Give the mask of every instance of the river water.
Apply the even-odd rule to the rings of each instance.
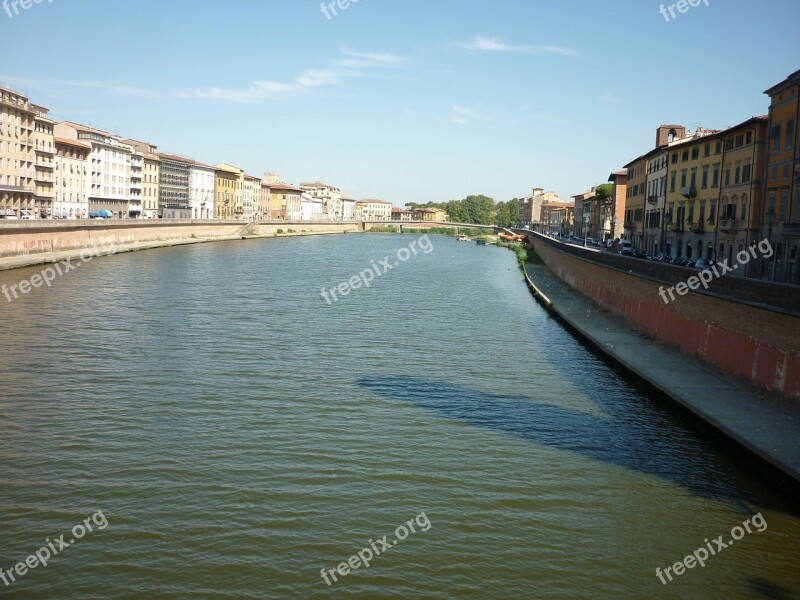
[[[3,297],[0,338],[0,566],[11,585],[0,584],[2,598],[339,598],[726,598],[800,598],[800,528],[797,505],[747,460],[671,410],[667,403],[605,363],[543,311],[529,294],[511,252],[430,235],[430,247],[415,236],[365,234],[222,242],[97,258],[10,303]],[[328,304],[321,294],[388,256],[390,271]],[[717,553],[663,585],[656,573],[708,544]],[[20,576],[14,566],[61,536],[68,545]],[[758,513],[740,540],[722,550],[712,542]],[[12,285],[43,269],[39,267],[0,273],[0,284]],[[340,565],[360,551],[369,564]]]

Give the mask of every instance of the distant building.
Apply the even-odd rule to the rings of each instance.
[[[323,213],[329,216],[329,220],[338,221],[344,220],[343,216],[342,198],[340,189],[324,182],[307,182],[299,184],[300,189],[311,196],[323,200]]]
[[[776,281],[796,284],[800,283],[800,69],[764,92],[770,99],[768,130],[769,136],[767,152],[766,195],[761,217],[760,239],[769,239],[775,252],[766,267],[763,277]]]
[[[439,208],[419,208],[414,211],[414,220],[437,222],[446,222],[448,218],[447,212]]]
[[[203,164],[195,161],[191,166],[190,171],[191,180],[190,185],[190,198],[192,219],[213,219],[215,216],[214,199],[215,195],[215,167]]]
[[[33,215],[36,210],[36,186],[35,181],[36,171],[34,165],[36,157],[34,149],[35,112],[27,97],[7,88],[0,88],[0,153],[0,210],[4,215],[20,217],[27,214]]]
[[[258,219],[261,209],[261,193],[262,179],[251,175],[244,174],[243,181],[243,209],[242,218],[248,220]]]
[[[34,124],[35,176],[35,185],[36,189],[34,210],[37,217],[43,217],[48,218],[53,216],[54,188],[54,128],[55,122],[49,118],[49,112],[46,108],[31,104],[31,106],[35,112]]]
[[[391,219],[394,221],[409,221],[413,220],[413,211],[398,207],[393,206],[391,213]]]
[[[356,199],[343,195],[341,196],[342,208],[342,221],[356,221],[355,213],[355,209]]]
[[[525,197],[520,200],[520,207],[519,220],[522,227],[529,227],[540,222],[541,218],[541,208],[544,203],[565,202],[558,195],[551,191],[547,192],[542,188],[533,188],[531,195]]]
[[[373,199],[367,199],[355,202],[355,219],[361,221],[387,221],[391,220],[392,203],[385,201]]]
[[[303,190],[298,187],[283,183],[270,184],[271,202],[271,219],[276,220],[282,220],[299,221],[302,217],[302,204],[301,197]]]
[[[229,220],[242,218],[243,212],[243,193],[244,171],[237,167],[223,163],[215,166],[215,203],[214,207],[217,218]]]
[[[53,218],[86,218],[88,214],[88,160],[92,145],[83,142],[55,137],[55,170]]]
[[[188,219],[192,217],[191,189],[193,160],[176,155],[161,153],[160,156],[159,217],[167,219]]]
[[[558,202],[550,202],[542,205],[541,214],[540,226],[539,230],[544,233],[549,234],[567,235],[573,230],[574,210],[574,203]]]
[[[313,197],[306,193],[301,193],[301,220],[306,221],[321,221],[323,217],[323,199]]]
[[[601,209],[601,226],[604,233],[603,241],[613,240],[622,237],[627,193],[627,170],[621,170],[610,173],[608,180],[613,186],[611,199],[607,202],[606,206],[600,207],[598,202],[598,209]]]
[[[55,124],[54,135],[62,138],[84,142],[91,145],[88,168],[88,193],[89,212],[104,210],[111,211],[116,218],[127,218],[129,214],[130,187],[132,147],[124,142],[121,138],[95,128],[66,121]]]
[[[135,153],[142,156],[141,165],[141,218],[157,218],[158,214],[159,181],[160,175],[160,160],[157,147],[150,143],[132,139],[126,139],[122,142],[132,147]],[[133,155],[132,157],[132,177],[133,175]]]

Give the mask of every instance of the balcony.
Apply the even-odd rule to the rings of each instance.
[[[783,235],[787,237],[800,237],[800,221],[794,221],[796,222],[786,223],[783,226]]]
[[[681,195],[688,198],[697,196],[697,188],[693,186],[689,187],[681,187]]]
[[[704,223],[701,221],[698,222],[691,225],[690,230],[694,233],[703,233],[705,232]]]
[[[624,229],[634,229],[634,223],[631,221],[625,221],[624,224]]]
[[[648,198],[648,203],[654,205],[658,203],[658,196],[656,195],[650,195]]]
[[[9,185],[0,183],[0,191],[13,192],[28,193],[33,194],[36,190],[34,185],[27,185],[23,186],[13,185]]]
[[[670,229],[675,232],[683,232],[684,230],[684,223],[682,222],[677,222],[679,223],[675,223],[670,226]]]
[[[722,218],[719,223],[719,231],[736,231],[743,227],[743,223],[741,220],[728,218]]]
[[[52,174],[48,173],[37,173],[36,178],[35,176],[35,181],[40,182],[51,183],[55,183],[55,179]]]

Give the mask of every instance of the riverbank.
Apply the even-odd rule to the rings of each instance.
[[[345,232],[331,231],[293,231],[289,234],[288,227],[286,232],[276,233],[267,235],[255,233],[241,235],[219,236],[203,238],[198,238],[158,240],[151,242],[107,243],[97,244],[93,246],[101,249],[103,254],[120,254],[126,252],[138,252],[144,250],[153,250],[157,248],[166,248],[191,244],[203,244],[211,242],[221,242],[241,240],[253,240],[269,238],[298,237],[313,235],[336,235]],[[0,257],[0,271],[4,271],[55,263],[61,261],[76,260],[91,247],[86,248],[65,250],[54,252],[41,252],[34,254],[22,254],[15,256]]]
[[[786,399],[759,393],[748,387],[718,373],[685,355],[667,348],[628,326],[623,319],[601,309],[589,299],[573,291],[549,272],[546,266],[526,264],[525,275],[529,286],[537,299],[550,312],[565,322],[582,337],[615,362],[647,382],[677,403],[728,437],[800,484],[800,409]]]
[[[113,221],[98,221],[65,223],[61,222],[39,224],[32,220],[5,224],[0,229],[0,271],[53,263],[63,260],[76,259],[93,248],[101,248],[106,255],[111,248],[114,254],[191,244],[250,239],[355,233],[361,230],[358,223],[273,223],[178,221]]]

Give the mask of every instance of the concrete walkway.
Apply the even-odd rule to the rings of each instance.
[[[800,407],[791,406],[781,400],[765,399],[744,385],[720,375],[694,359],[659,345],[628,326],[624,320],[603,310],[589,299],[573,291],[556,277],[544,266],[526,265],[528,283],[538,300],[549,310],[571,325],[607,355],[719,430],[800,483]]]

